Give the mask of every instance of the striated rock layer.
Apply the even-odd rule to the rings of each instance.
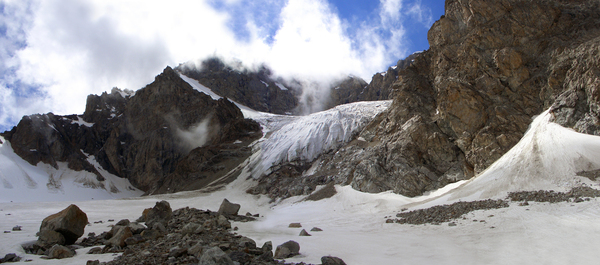
[[[489,166],[517,143],[527,129],[534,116],[551,107],[556,122],[581,132],[599,135],[600,33],[600,1],[543,0],[539,1],[509,0],[447,0],[445,4],[446,12],[428,31],[430,49],[416,55],[407,68],[398,70],[398,79],[389,87],[394,100],[392,106],[367,126],[354,141],[334,152],[321,156],[313,165],[313,173],[302,182],[334,183],[348,185],[358,190],[368,192],[379,192],[389,190],[408,196],[416,196],[458,180],[469,179]]]

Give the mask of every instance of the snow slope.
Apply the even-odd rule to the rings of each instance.
[[[4,144],[0,144],[0,180],[2,184],[0,188],[0,202],[11,202],[55,201],[74,200],[108,199],[138,196],[144,193],[132,187],[128,180],[120,178],[105,171],[91,157],[87,160],[91,162],[105,178],[105,182],[96,180],[96,175],[86,171],[76,171],[69,169],[65,162],[58,162],[59,168],[57,169],[41,162],[34,166],[16,155],[8,142],[0,138]]]
[[[574,187],[584,185],[592,186],[600,190],[598,183],[577,175],[578,172],[600,169],[600,137],[586,134],[578,133],[571,129],[563,127],[550,121],[553,115],[547,111],[540,115],[536,117],[523,137],[514,147],[482,173],[442,196],[420,207],[454,202],[459,200],[466,201],[494,198],[505,198],[508,192],[521,191],[553,190],[558,191],[567,191]]]

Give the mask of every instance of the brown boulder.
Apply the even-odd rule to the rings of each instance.
[[[84,234],[85,227],[88,223],[88,219],[86,214],[80,209],[76,205],[72,204],[65,209],[55,214],[49,216],[44,219],[40,227],[40,231],[48,230],[55,231],[63,235],[65,240],[65,244],[68,245],[75,243],[76,240]]]

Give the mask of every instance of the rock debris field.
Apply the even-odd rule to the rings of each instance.
[[[571,191],[567,192],[543,191],[545,190],[535,191],[531,191],[509,192],[507,200],[492,200],[492,199],[468,202],[458,202],[448,205],[440,205],[429,208],[399,213],[396,215],[397,219],[388,218],[385,223],[414,224],[412,225],[429,224],[433,224],[438,225],[442,223],[461,218],[464,215],[473,211],[480,210],[495,209],[509,207],[509,201],[520,202],[519,206],[524,206],[528,205],[528,201],[539,202],[547,202],[554,203],[571,201],[576,203],[593,198],[600,197],[600,191],[589,187],[574,187]],[[450,223],[451,227],[456,223]]]

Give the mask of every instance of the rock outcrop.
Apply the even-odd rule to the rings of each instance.
[[[214,100],[208,95],[195,90],[168,66],[152,83],[134,93],[114,88],[111,94],[104,93],[100,96],[92,95],[88,96],[86,110],[83,115],[58,116],[53,114],[25,116],[17,126],[2,135],[10,142],[15,152],[33,165],[42,162],[58,167],[57,162],[68,162],[69,169],[86,170],[95,173],[100,182],[105,179],[88,160],[90,154],[108,172],[127,179],[136,187],[148,193],[162,193],[201,188],[221,177],[250,155],[247,145],[262,135],[259,124],[244,118],[238,107],[226,99]]]
[[[400,69],[389,90],[394,100],[391,107],[377,117],[350,143],[334,152],[324,154],[312,164],[316,166],[315,174],[303,178],[351,186],[358,190],[369,192],[393,191],[408,196],[416,196],[459,180],[468,179],[481,172],[504,154],[520,140],[534,116],[551,107],[556,122],[584,133],[599,134],[598,101],[600,55],[600,3],[596,1],[543,0],[534,2],[521,0],[446,0],[446,13],[433,25],[428,34],[430,49],[415,55],[406,69]],[[277,186],[272,190],[310,190],[309,180],[289,187]],[[274,198],[282,195],[265,191]],[[377,84],[375,76],[370,85]],[[389,73],[376,78],[387,78]]]

